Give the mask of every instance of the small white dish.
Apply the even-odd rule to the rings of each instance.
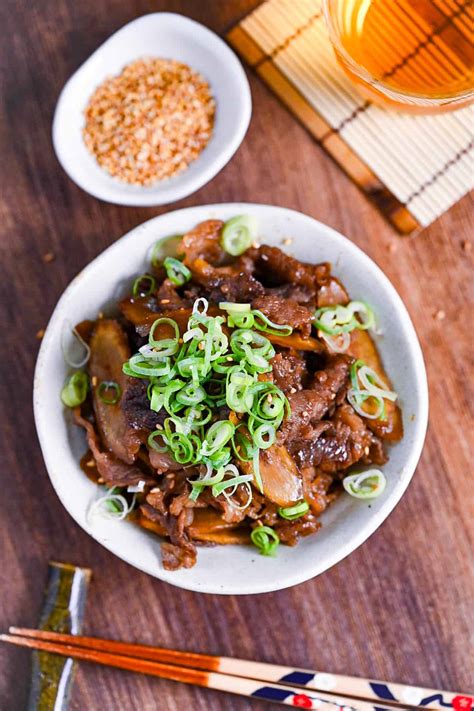
[[[191,194],[208,182],[226,165],[238,148],[246,133],[251,115],[251,93],[245,73],[236,56],[220,37],[202,25],[181,15],[170,13],[153,13],[141,17],[125,25],[101,45],[68,80],[61,93],[55,111],[52,130],[53,145],[58,159],[68,176],[84,190],[96,197],[117,204],[139,206],[159,205],[174,202]],[[211,139],[198,158],[182,174],[146,187],[130,185],[114,178],[101,168],[86,147],[82,137],[84,122],[84,110],[95,88],[107,77],[119,74],[123,67],[132,61],[147,56],[160,57],[179,60],[200,72],[210,84],[211,91],[216,101],[216,119]]]
[[[112,245],[88,265],[71,283],[57,304],[43,339],[37,361],[34,384],[34,413],[40,443],[51,481],[62,503],[79,525],[109,550],[135,567],[169,583],[191,590],[210,593],[235,594],[263,593],[295,585],[322,573],[352,552],[372,534],[391,512],[405,491],[415,470],[422,449],[427,425],[428,397],[426,374],[421,351],[411,320],[399,296],[380,268],[353,243],[332,229],[301,213],[280,207],[237,203],[186,208],[156,217],[137,227]],[[374,308],[385,335],[375,338],[387,371],[399,396],[405,430],[403,439],[390,448],[390,459],[384,467],[388,486],[380,497],[367,503],[344,494],[321,516],[322,528],[316,535],[304,539],[294,548],[280,546],[276,558],[264,558],[251,546],[200,547],[195,568],[173,572],[164,570],[160,561],[160,539],[130,522],[100,521],[91,526],[86,518],[87,507],[98,495],[97,486],[89,480],[78,464],[86,449],[84,432],[74,424],[62,405],[59,394],[68,371],[61,350],[61,335],[65,321],[74,324],[89,318],[94,319],[105,304],[113,304],[129,289],[134,277],[147,269],[151,247],[159,238],[187,231],[203,220],[211,218],[226,220],[238,214],[252,214],[258,219],[261,242],[280,247],[285,238],[292,237],[292,245],[283,248],[298,258],[313,263],[330,261],[353,299],[366,299]]]

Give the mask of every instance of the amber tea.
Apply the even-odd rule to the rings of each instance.
[[[339,60],[346,71],[370,97],[416,110],[441,110],[461,106],[473,100],[474,28],[474,7],[472,2],[453,0],[327,0],[326,8],[331,37]]]

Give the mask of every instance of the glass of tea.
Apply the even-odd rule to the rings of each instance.
[[[324,0],[325,14],[331,40],[338,59],[344,70],[355,83],[361,93],[374,102],[411,112],[432,113],[456,109],[474,101],[474,8],[472,0]]]

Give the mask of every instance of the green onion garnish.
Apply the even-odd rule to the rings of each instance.
[[[352,386],[347,393],[347,399],[357,413],[363,417],[370,419],[386,419],[385,399],[394,402],[397,398],[396,392],[389,390],[386,385],[376,372],[359,359],[351,365],[350,374]],[[366,401],[370,401],[376,405],[375,411],[368,412],[363,406]]]
[[[258,526],[252,530],[250,537],[252,542],[258,549],[261,554],[267,556],[274,556],[280,540],[276,532],[270,526]]]
[[[179,249],[182,239],[182,235],[172,235],[158,240],[153,247],[150,256],[151,264],[156,267],[161,265],[167,257],[178,257]]]
[[[134,298],[141,296],[148,296],[156,290],[156,281],[154,277],[148,274],[144,274],[137,277],[134,282],[132,288],[132,294]]]
[[[372,469],[364,472],[355,473],[344,478],[343,483],[344,489],[353,497],[361,499],[372,499],[377,497],[384,492],[386,484],[386,479],[382,471],[376,469]]]
[[[181,262],[179,260],[172,257],[166,257],[163,264],[165,268],[168,277],[171,282],[177,286],[181,286],[190,280],[192,275],[190,270]]]
[[[294,329],[288,325],[281,325],[273,322],[264,314],[260,310],[254,309],[252,313],[254,317],[254,325],[256,329],[275,335],[290,336]]]
[[[290,507],[282,508],[281,506],[278,510],[278,514],[284,519],[292,521],[297,519],[304,515],[308,512],[310,507],[306,501],[302,501]]]
[[[255,328],[261,331],[275,335],[288,336],[293,332],[293,328],[288,325],[282,325],[272,322],[267,316],[257,309],[251,309],[251,305],[246,303],[220,302],[219,309],[224,310],[228,312],[227,323],[230,328],[234,327],[242,329],[248,329]]]
[[[206,474],[190,481],[192,486],[191,497],[195,501],[206,487],[210,485],[214,496],[222,494],[234,508],[245,508],[252,500],[250,481],[263,493],[263,486],[260,471],[260,452],[275,444],[277,429],[290,411],[287,397],[274,383],[258,381],[259,373],[271,371],[270,359],[276,354],[272,344],[262,333],[240,326],[242,317],[249,314],[248,305],[235,310],[239,326],[228,335],[222,328],[226,320],[223,316],[208,316],[208,300],[201,298],[196,300],[185,331],[181,337],[177,323],[171,318],[158,318],[151,327],[148,342],[124,364],[123,370],[127,375],[148,380],[147,393],[151,410],[168,414],[161,427],[151,433],[148,439],[149,448],[169,453],[175,461],[185,466],[205,466]],[[248,462],[252,473],[243,474],[230,462],[234,454],[237,460]],[[247,502],[240,506],[233,496],[241,484],[248,493]],[[215,413],[224,405],[234,414],[230,419],[216,418]]]
[[[349,333],[355,329],[364,330],[373,329],[375,325],[375,316],[373,311],[369,305],[361,301],[351,301],[347,306],[339,305],[328,306],[317,309],[314,315],[314,324],[320,331],[331,336],[338,336],[342,334]]]
[[[120,399],[122,392],[120,385],[114,381],[101,381],[97,389],[97,394],[101,401],[108,405],[112,405],[117,403]]]
[[[61,401],[68,407],[73,408],[83,403],[86,399],[89,385],[88,376],[84,371],[77,371],[68,378],[61,392]]]
[[[249,248],[257,236],[258,228],[257,220],[253,216],[241,215],[230,219],[224,226],[222,232],[221,241],[223,249],[229,254],[233,256],[239,256]]]

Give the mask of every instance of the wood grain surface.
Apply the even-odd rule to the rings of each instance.
[[[260,81],[250,73],[254,107],[249,133],[233,160],[213,181],[189,198],[171,206],[136,209],[105,204],[87,195],[68,179],[56,161],[49,138],[55,101],[65,81],[100,43],[123,24],[149,11],[179,11],[222,33],[258,4],[257,0],[128,0],[40,0],[5,0],[0,5],[2,75],[0,243],[2,327],[1,332],[2,408],[0,426],[2,467],[1,524],[1,630],[12,624],[34,626],[38,619],[48,559],[74,562],[94,569],[83,633],[206,652],[466,691],[474,686],[468,657],[473,631],[472,584],[472,467],[469,451],[471,393],[469,379],[472,350],[472,219],[472,202],[467,197],[417,238],[400,238],[367,200]],[[38,347],[37,332],[44,328],[59,296],[72,277],[115,239],[151,216],[185,206],[233,200],[271,203],[301,210],[343,232],[380,264],[401,294],[414,321],[425,354],[430,386],[430,426],[420,465],[406,495],[384,525],[358,550],[326,574],[292,589],[260,596],[225,597],[184,592],[142,574],[113,556],[79,529],[62,507],[49,482],[36,437],[31,404],[33,371]],[[236,711],[270,709],[270,705],[154,679],[82,664],[75,682],[72,706],[76,711],[210,709]],[[0,709],[10,711],[25,708],[31,654],[3,646],[0,650]]]

